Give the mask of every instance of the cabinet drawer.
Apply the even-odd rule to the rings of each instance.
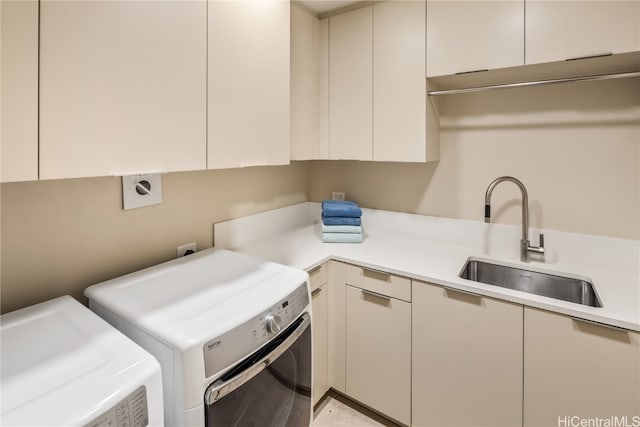
[[[411,303],[411,279],[395,275],[380,271],[352,265],[346,265],[346,283],[350,285],[388,296],[406,301]]]
[[[321,286],[327,283],[328,272],[328,263],[323,264],[313,268],[308,271],[310,278],[310,290],[312,292]]]

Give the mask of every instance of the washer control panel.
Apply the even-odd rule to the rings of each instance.
[[[246,322],[220,336],[205,343],[204,348],[205,374],[207,378],[227,367],[234,362],[241,360],[265,344],[299,317],[309,304],[309,298],[307,282],[305,282],[285,298]]]
[[[135,391],[91,422],[84,427],[144,427],[148,426],[149,420],[146,390],[145,386],[140,386]]]

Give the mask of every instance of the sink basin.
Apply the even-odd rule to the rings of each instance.
[[[553,298],[594,307],[603,307],[592,283],[586,280],[553,274],[539,272],[508,266],[490,263],[485,261],[474,259],[468,259],[458,277],[487,284]]]

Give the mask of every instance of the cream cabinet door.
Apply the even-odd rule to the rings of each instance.
[[[314,406],[326,392],[329,388],[328,383],[328,300],[327,285],[325,284],[312,291],[313,332],[313,377],[312,400]]]
[[[345,339],[346,327],[346,315],[345,311],[346,301],[345,290],[346,292],[346,264],[331,260],[328,264],[329,317],[328,322],[329,331],[328,334],[328,376],[329,386],[341,392],[346,394],[345,377],[346,337]]]
[[[636,0],[618,1],[597,1],[585,0],[577,1],[557,0],[553,1],[543,0],[526,0],[526,64],[556,61],[613,53],[640,51],[640,2]]]
[[[346,290],[346,392],[349,396],[386,415],[407,425],[411,423],[411,304],[397,299],[369,293],[365,290],[347,285]]]
[[[38,180],[38,0],[2,0],[0,4],[1,34],[1,91],[0,182]]]
[[[266,165],[289,164],[289,137],[290,49],[290,16],[289,1],[271,0],[226,1],[208,0],[208,169]]]
[[[443,0],[435,1],[427,0],[427,77],[523,65],[524,61],[524,0],[457,1]]]
[[[523,306],[462,293],[433,285],[414,281],[412,291],[412,426],[518,426],[522,420],[522,377],[523,335],[522,328]]]
[[[433,147],[439,140],[427,140],[426,127],[438,124],[433,122],[427,124],[427,106],[425,70],[425,1],[391,1],[373,5],[373,161],[386,161],[424,162],[438,157]]]
[[[98,176],[138,172],[206,169],[206,24],[207,4],[202,1],[40,1],[40,179]]]
[[[373,54],[372,7],[369,6],[329,18],[329,139],[330,159],[372,160],[372,114],[373,96],[372,87],[373,81],[372,68]]]
[[[328,19],[320,20],[293,2],[291,8],[291,76],[290,93],[291,105],[290,114],[291,118],[290,129],[290,159],[295,160],[328,159],[329,150],[327,129],[328,123]]]
[[[627,425],[640,421],[640,334],[636,332],[614,330],[603,326],[584,323],[563,315],[526,307],[524,319],[524,426],[561,425],[579,425],[573,423],[596,418],[606,419],[626,417]]]

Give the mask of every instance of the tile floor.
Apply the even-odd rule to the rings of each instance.
[[[341,396],[330,392],[319,403],[314,412],[314,418],[311,427],[377,427],[381,426],[390,427],[396,427],[397,425],[358,405],[345,399]]]

